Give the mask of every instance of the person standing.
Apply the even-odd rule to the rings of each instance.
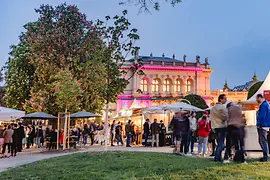
[[[115,132],[115,136],[117,141],[117,145],[119,145],[120,142],[122,146],[123,145],[122,136],[122,125],[120,121],[119,121],[117,125],[116,124]]]
[[[25,132],[24,127],[21,122],[20,124],[19,122],[18,135],[19,133],[18,137],[19,135],[18,144],[18,152],[21,152],[22,150],[22,142],[25,137]]]
[[[256,100],[260,105],[259,109],[257,113],[257,127],[259,143],[261,147],[263,152],[263,157],[259,160],[262,162],[267,162],[268,160],[268,146],[267,135],[267,131],[269,131],[270,123],[270,109],[269,104],[264,98],[262,94],[258,94],[256,97]]]
[[[8,129],[4,131],[3,135],[4,139],[4,143],[2,151],[2,154],[4,154],[6,150],[6,147],[8,147],[8,153],[9,153],[11,152],[12,138],[14,132],[11,126],[12,125],[8,125]]]
[[[228,109],[228,129],[230,130],[232,143],[234,145],[236,153],[235,152],[234,160],[243,163],[245,163],[245,159],[244,140],[244,134],[245,120],[243,117],[242,112],[242,108],[233,104],[234,103],[230,103],[227,105]],[[227,147],[225,147],[231,149],[231,146]]]
[[[145,123],[144,124],[144,136],[145,140],[144,144],[145,148],[147,145],[147,141],[150,133],[149,120],[150,119],[146,119]]]
[[[201,154],[204,158],[206,156],[208,140],[208,138],[210,131],[210,126],[206,116],[203,116],[201,120],[198,124],[198,133],[197,133],[199,137],[198,150],[198,155],[201,156]]]
[[[84,129],[82,133],[83,139],[83,144],[86,145],[87,144],[87,140],[89,133],[89,129],[87,124],[85,124],[84,127]]]
[[[154,147],[154,142],[156,142],[156,147],[160,146],[159,145],[159,129],[157,121],[157,119],[154,119],[154,121],[151,125],[150,127],[151,131],[152,139],[152,147]]]
[[[130,119],[126,125],[125,124],[125,129],[127,140],[126,147],[131,147],[130,145],[131,141],[130,143],[131,139],[131,135],[132,131],[131,121]]]
[[[44,139],[43,130],[42,131],[42,126],[38,126],[40,127],[37,129],[37,136],[36,134],[37,138],[37,142],[38,148],[41,148],[42,138]]]
[[[113,122],[110,127],[110,136],[111,142],[111,146],[114,146],[113,141],[114,143],[115,133],[115,120],[113,120]]]
[[[18,149],[18,143],[20,138],[19,137],[19,131],[17,127],[17,124],[14,124],[13,127],[12,143],[11,148],[11,156],[14,156],[15,157],[17,153]]]
[[[89,127],[90,133],[89,133],[91,141],[91,145],[95,144],[94,143],[94,138],[96,131],[96,125],[93,121],[90,125],[90,129]]]
[[[181,154],[179,155],[184,155],[183,152],[183,148],[182,151],[180,146],[182,141],[183,142],[186,142],[185,136],[188,132],[190,128],[190,125],[188,117],[186,116],[184,112],[176,112],[171,122],[171,126],[173,127],[173,132],[175,136],[176,140],[176,146],[174,152],[179,153]],[[185,153],[187,153],[187,146],[185,146]],[[183,140],[184,138],[184,141]]]
[[[223,162],[222,156],[222,152],[224,148],[224,143],[226,136],[227,126],[228,112],[224,104],[226,103],[227,99],[225,94],[221,94],[218,98],[218,103],[215,104],[215,106],[213,106],[210,112],[211,125],[214,130],[215,130],[217,137],[217,144],[218,144],[216,149],[214,161],[219,162]]]
[[[198,126],[197,123],[196,113],[194,111],[189,118],[190,126],[189,134],[188,139],[188,152],[190,147],[190,150],[191,154],[194,154],[194,145],[196,133],[197,127]]]
[[[166,145],[165,139],[166,141],[165,137],[166,131],[166,126],[164,124],[162,120],[161,119],[159,126],[159,145],[162,147]]]

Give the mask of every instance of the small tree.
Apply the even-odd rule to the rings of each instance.
[[[186,96],[182,99],[184,99],[188,100],[191,104],[192,105],[202,109],[204,109],[208,108],[208,106],[205,101],[201,96],[194,94],[190,94]]]
[[[260,81],[256,83],[249,88],[248,93],[247,99],[251,98],[259,89],[262,85],[264,81]]]

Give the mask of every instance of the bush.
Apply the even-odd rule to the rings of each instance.
[[[205,101],[201,96],[194,94],[190,94],[186,96],[182,99],[184,99],[188,100],[191,104],[192,105],[199,108],[204,109],[208,108],[208,106]],[[184,100],[183,102],[185,102]]]
[[[260,81],[256,83],[249,88],[247,99],[251,98],[259,89],[262,85],[264,81]]]

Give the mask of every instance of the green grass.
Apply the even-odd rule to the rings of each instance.
[[[11,179],[36,180],[40,179],[49,180],[55,180],[59,179],[63,180],[67,179],[76,180],[84,180],[82,179],[93,180],[97,179],[100,180],[104,179],[108,180],[117,179],[117,180],[124,179],[164,180],[169,179],[175,180],[184,179],[197,179],[201,180],[205,179],[209,180],[234,179],[270,179],[270,163],[262,163],[252,162],[247,165],[237,164],[233,163],[228,165],[213,162],[212,159],[193,158],[177,156],[172,154],[156,153],[130,152],[111,152],[107,153],[79,153],[41,161],[13,169],[0,173],[0,179],[6,180]]]

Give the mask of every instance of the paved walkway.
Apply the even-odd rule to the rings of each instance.
[[[0,159],[0,172],[13,168],[38,161],[50,158],[68,155],[76,153],[87,152],[100,152],[104,151],[104,147],[100,146],[97,146],[99,145],[87,148],[82,148],[76,151],[67,152],[59,151],[61,152],[54,151],[56,152],[47,152],[45,151],[41,152],[35,149],[30,150],[20,153],[15,157],[6,158]],[[108,147],[108,151],[118,151],[139,152],[153,152],[172,153],[174,148],[166,147],[153,148],[149,147],[134,147],[128,148],[121,146],[117,146],[115,147]],[[258,157],[262,154],[260,153],[248,153],[248,157],[250,158],[254,158]]]

